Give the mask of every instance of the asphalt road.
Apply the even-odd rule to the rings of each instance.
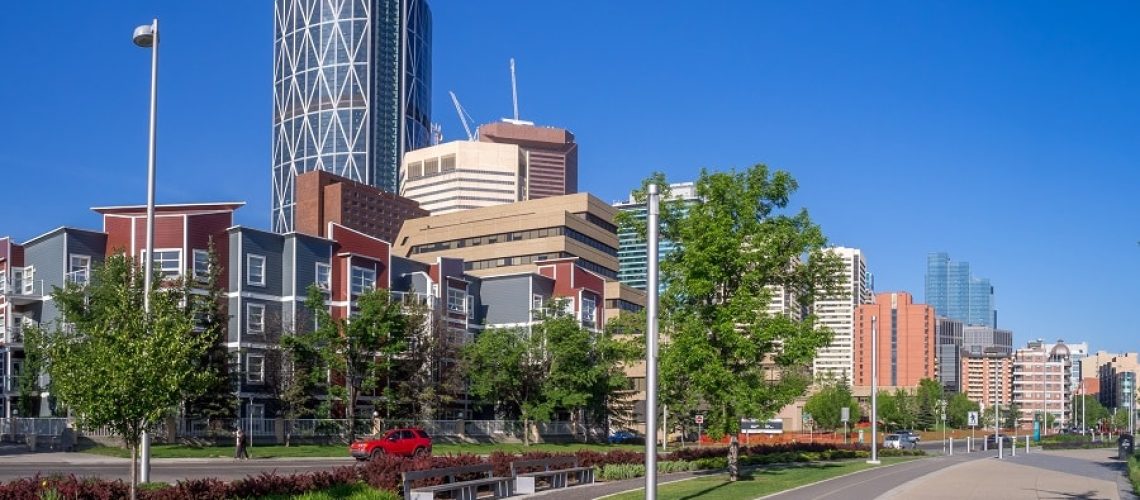
[[[355,461],[351,459],[335,460],[306,460],[302,459],[280,460],[260,460],[236,461],[214,459],[210,460],[158,461],[152,462],[151,480],[172,483],[185,479],[212,477],[227,480],[239,479],[265,472],[275,472],[283,474],[327,470],[343,466],[355,466]],[[7,481],[36,475],[71,474],[81,477],[95,477],[128,481],[130,476],[130,462],[114,463],[80,463],[42,462],[5,460],[0,462],[0,481]]]
[[[980,459],[992,459],[997,453],[977,452],[968,454],[959,452],[954,455],[904,462],[894,465],[866,470],[813,484],[802,488],[764,497],[767,500],[869,499],[876,498],[902,484],[915,478],[938,471],[955,464]],[[941,446],[940,442],[923,444],[923,448],[935,444]]]

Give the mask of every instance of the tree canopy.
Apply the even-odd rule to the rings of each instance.
[[[804,411],[811,414],[812,418],[820,428],[834,430],[842,427],[843,423],[841,419],[842,408],[849,408],[849,424],[852,425],[861,419],[860,408],[851,391],[850,387],[844,382],[834,382],[823,386],[816,393],[809,397],[804,407]]]

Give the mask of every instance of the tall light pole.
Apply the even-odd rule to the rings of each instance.
[[[152,286],[154,235],[155,205],[156,149],[157,90],[158,50],[159,38],[158,19],[154,18],[150,25],[140,25],[134,30],[133,41],[137,46],[151,49],[151,78],[149,136],[148,150],[147,211],[146,239],[144,265],[144,310],[149,321]],[[149,482],[150,462],[150,435],[145,429],[142,435],[139,471],[140,482]]]
[[[872,464],[879,464],[877,453],[877,397],[878,375],[878,337],[877,316],[872,316],[871,320],[872,336],[872,363],[871,398],[871,456],[867,463]]]
[[[647,347],[646,368],[647,390],[646,406],[647,430],[645,444],[645,463],[646,471],[645,500],[656,500],[656,487],[657,469],[656,465],[657,399],[658,302],[658,280],[659,200],[658,185],[648,184],[647,209],[647,322],[646,337]]]

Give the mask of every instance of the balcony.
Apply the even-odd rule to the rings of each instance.
[[[45,284],[44,280],[25,279],[19,280],[10,280],[6,277],[0,277],[0,295],[6,298],[9,303],[16,305],[26,305],[41,301],[43,300],[45,293]]]

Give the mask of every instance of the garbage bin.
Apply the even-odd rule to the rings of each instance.
[[[1118,439],[1118,459],[1127,460],[1134,454],[1134,437],[1130,434],[1122,434]]]

